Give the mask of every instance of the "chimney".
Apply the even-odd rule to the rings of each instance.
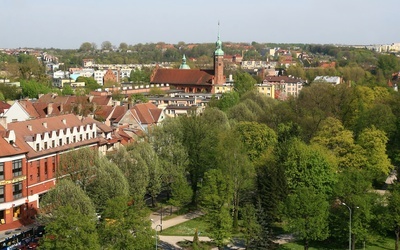
[[[28,124],[27,127],[31,132],[32,130],[32,125]]]
[[[66,125],[67,123],[66,124],[66,119],[62,119],[63,124]]]
[[[46,115],[48,116],[52,114],[53,112],[53,103],[48,103],[47,108],[47,114]]]
[[[7,131],[7,122],[6,117],[2,116],[0,118],[0,125],[2,125]]]
[[[43,122],[42,124],[46,129],[47,127],[47,122]]]

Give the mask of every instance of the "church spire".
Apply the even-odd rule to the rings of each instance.
[[[223,50],[222,49],[222,43],[220,39],[220,32],[219,30],[220,24],[219,20],[218,23],[218,35],[216,43],[216,49],[214,54],[216,55],[214,56],[223,56],[224,54]]]
[[[186,58],[185,54],[183,54],[182,61],[181,65],[180,65],[179,69],[190,69],[190,68],[186,63]]]

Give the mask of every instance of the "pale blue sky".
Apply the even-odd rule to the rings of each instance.
[[[218,19],[220,23],[221,41],[243,42],[310,43],[371,44],[388,44],[400,41],[399,0],[282,0],[201,0],[151,0],[110,0],[0,0],[0,48],[32,47],[51,48],[78,48],[84,42],[94,42],[99,46],[104,41],[108,41],[117,46],[123,41],[129,44],[162,42],[175,43],[181,41],[188,43],[215,42],[218,31]]]

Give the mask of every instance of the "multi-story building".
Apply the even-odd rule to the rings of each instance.
[[[275,85],[274,86],[274,98],[277,99],[284,100],[291,96],[297,97],[306,82],[304,80],[290,76],[268,76],[263,80],[263,84]]]
[[[5,230],[23,225],[29,223],[40,207],[39,198],[55,185],[56,181],[56,174],[58,170],[58,164],[60,156],[70,150],[85,147],[91,147],[100,149],[100,145],[104,145],[104,139],[98,136],[99,132],[95,121],[90,119],[88,120],[82,120],[72,114],[64,115],[24,121],[7,123],[4,117],[0,119],[0,224],[0,230]]]

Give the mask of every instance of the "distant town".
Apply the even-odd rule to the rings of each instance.
[[[271,156],[275,143],[285,144],[290,136],[297,136],[306,143],[314,142],[328,147],[338,160],[336,167],[340,169],[344,164],[343,154],[337,153],[336,146],[324,144],[322,129],[329,130],[329,122],[345,130],[329,118],[334,117],[361,139],[351,146],[365,156],[365,164],[374,169],[370,183],[390,174],[391,164],[379,163],[382,168],[377,170],[373,159],[369,162],[367,146],[361,151],[363,134],[368,122],[374,125],[373,129],[382,130],[382,141],[388,141],[388,155],[381,157],[397,161],[396,129],[370,117],[379,109],[395,124],[396,111],[390,112],[386,108],[368,109],[371,103],[388,103],[390,93],[397,93],[400,80],[400,43],[384,45],[346,45],[242,43],[223,42],[218,33],[215,44],[170,44],[162,43],[129,45],[123,42],[117,46],[105,40],[99,48],[95,43],[85,42],[75,50],[19,48],[0,49],[0,231],[8,231],[45,221],[43,217],[50,205],[41,203],[63,178],[71,179],[83,188],[83,175],[88,175],[88,187],[100,172],[91,175],[83,170],[68,166],[62,158],[77,151],[90,148],[100,157],[107,157],[122,169],[124,157],[114,157],[143,143],[149,143],[165,169],[157,178],[159,189],[146,182],[143,192],[133,193],[141,188],[128,184],[129,198],[145,197],[152,200],[154,205],[159,197],[172,197],[169,204],[197,204],[204,181],[211,177],[207,173],[216,166],[235,165],[221,148],[237,143],[218,130],[218,140],[228,140],[225,144],[209,146],[220,153],[210,156],[195,156],[193,152],[206,152],[203,138],[217,137],[217,133],[210,135],[200,133],[195,129],[213,131],[213,126],[235,128],[242,141],[247,154],[238,158],[242,165],[252,165]],[[183,120],[176,128],[195,133],[192,138],[174,134],[169,140],[176,147],[170,152],[164,152],[170,143],[164,144],[160,127],[172,126],[168,121],[201,117],[192,123]],[[167,179],[168,166],[181,164],[175,154],[183,149],[182,174]],[[178,180],[193,195],[183,202],[175,197]],[[243,204],[252,200],[232,200],[227,213],[231,213],[234,221],[239,218],[235,211]],[[98,213],[106,211],[108,197],[102,201],[93,201]],[[146,161],[150,170],[151,161],[144,158],[132,158],[132,167]],[[8,246],[22,243],[0,235],[0,240]],[[105,190],[97,192],[97,186],[92,186],[91,197],[103,197]],[[261,135],[265,144],[254,146],[250,139]],[[249,131],[257,123],[271,127]],[[288,193],[303,185],[289,184]],[[80,165],[75,160],[76,155],[68,160],[75,166]],[[151,178],[157,171],[149,172],[142,178]],[[227,237],[214,241],[219,247]],[[123,173],[132,184],[127,168]],[[344,149],[350,163],[357,165]],[[271,222],[279,217],[273,210]],[[325,195],[334,195],[330,186]],[[232,148],[235,155],[243,148]],[[134,156],[146,154],[145,148]],[[323,179],[328,183],[333,186],[337,182]],[[51,244],[51,239],[47,238],[43,244]],[[211,109],[222,113],[209,114]],[[197,127],[199,122],[210,126]],[[358,98],[344,99],[353,94]],[[213,214],[208,206],[205,213]],[[358,96],[349,89],[357,89]],[[323,163],[331,164],[329,157]],[[251,193],[245,188],[239,192]],[[364,105],[356,106],[356,100]],[[289,182],[297,178],[291,175]],[[332,171],[332,175],[337,174],[341,171]],[[185,196],[181,190],[178,197]],[[256,176],[254,171],[248,178]],[[281,159],[267,158],[276,161]]]

